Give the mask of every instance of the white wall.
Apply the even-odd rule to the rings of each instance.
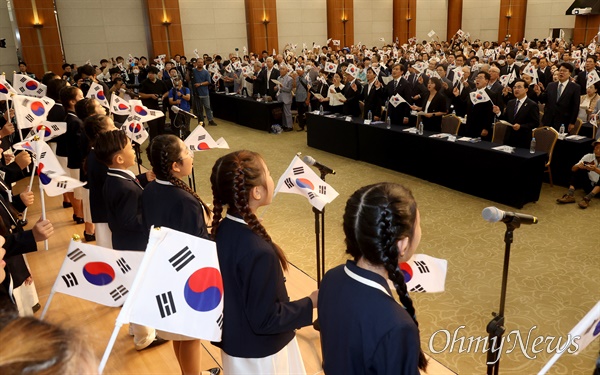
[[[96,65],[103,58],[115,57],[120,55],[127,59],[128,54],[135,56],[148,56],[147,29],[145,23],[146,8],[143,0],[102,0],[92,1],[70,0],[55,0],[58,13],[66,61],[80,65],[89,60]]]
[[[385,43],[380,41],[380,38],[384,38],[386,44],[393,43],[393,38],[392,34],[393,28],[393,5],[392,0],[354,0],[354,40],[355,44],[361,43],[369,47],[376,46],[380,47]]]
[[[569,29],[573,29],[575,24],[575,16],[568,16],[564,14],[567,9],[573,2],[570,0],[528,0],[527,9],[527,14],[525,30],[525,38],[529,40],[536,38],[541,39],[550,36],[550,29],[558,28]],[[566,30],[565,33],[565,40],[573,34]]]
[[[327,33],[327,13],[325,0],[278,0],[276,5],[277,9],[278,37],[279,48],[278,51],[283,51],[284,47],[288,43],[297,45],[296,54],[301,52],[303,43],[306,43],[307,47],[311,48],[313,42],[318,45],[324,45],[328,38]]]
[[[492,41],[496,41],[498,38],[498,30],[500,6],[500,0],[488,0],[484,1],[480,0],[464,0],[463,3],[462,28],[463,31],[470,33],[472,39],[478,39]]]
[[[7,47],[6,49],[0,49],[0,73],[5,72],[8,80],[12,81],[13,71],[18,71],[18,60],[16,52],[14,32],[9,18],[7,5],[6,1],[0,1],[0,38],[5,38]]]
[[[218,53],[225,58],[230,52],[234,52],[235,48],[239,48],[240,56],[243,52],[243,47],[247,45],[247,38],[246,21],[244,0],[179,0],[185,54],[189,61],[194,56],[193,51],[197,48],[201,56],[204,52],[208,54]]]
[[[417,19],[416,28],[416,36],[419,41],[426,40],[432,40],[427,35],[432,29],[438,35],[441,41],[447,40],[446,36],[447,28],[447,2],[442,0],[419,0],[417,2],[416,21]]]

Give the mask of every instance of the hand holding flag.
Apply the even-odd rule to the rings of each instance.
[[[491,101],[491,100],[485,89],[480,89],[471,93],[470,94],[471,101],[473,105],[479,104],[484,102]]]
[[[407,103],[405,99],[404,101],[404,98],[398,94],[394,94],[396,95],[391,96],[389,100],[389,103],[392,104],[393,107],[397,107],[399,104],[403,103]]]

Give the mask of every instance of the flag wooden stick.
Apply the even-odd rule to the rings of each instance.
[[[98,372],[100,375],[102,374],[115,342],[119,332],[122,325],[119,321],[116,321],[115,324],[113,331],[106,349],[104,353],[98,368]]]
[[[47,312],[52,301],[53,297],[55,293],[55,285],[58,280],[59,279],[57,279],[51,290],[51,291],[42,313],[40,317],[41,320],[43,320]]]

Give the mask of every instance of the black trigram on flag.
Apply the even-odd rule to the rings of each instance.
[[[99,86],[94,86],[94,89],[96,92],[102,89],[102,87],[98,85]]]
[[[136,115],[137,116],[133,116],[133,120],[138,121],[142,120],[141,119],[141,117]]]
[[[62,189],[66,189],[67,185],[67,182],[65,181],[58,181],[56,185],[57,187]]]
[[[61,277],[66,284],[66,286],[69,288],[78,285],[78,281],[73,272],[70,273],[65,275],[62,275]]]
[[[110,294],[114,301],[116,301],[120,299],[121,297],[125,296],[128,292],[128,290],[122,285],[121,285],[117,287],[117,288],[110,292]]]
[[[39,88],[36,92],[38,93],[36,94],[40,94],[44,91],[43,88]]]
[[[26,91],[23,87],[19,87],[19,90],[23,93]]]
[[[410,291],[413,292],[419,292],[424,293],[427,291],[419,284],[417,284],[417,285],[413,287]]]
[[[143,135],[141,134],[137,134],[135,137],[136,140],[140,140],[138,139],[142,138]]]
[[[42,152],[40,155],[40,159],[43,159],[45,157],[46,153],[47,152]]]
[[[312,192],[308,192],[307,194],[309,198],[309,199],[313,199],[317,196]]]
[[[294,175],[304,174],[304,170],[303,166],[300,166],[298,167],[293,168],[293,171]]]
[[[117,264],[123,273],[124,274],[125,274],[130,271],[131,271],[131,267],[126,263],[125,259],[121,257],[121,258],[116,261]]]
[[[67,254],[67,257],[73,261],[76,262],[82,258],[86,256],[86,254],[78,248]]]
[[[28,113],[25,117],[29,122],[33,122],[34,120],[34,118],[29,114]]]
[[[189,147],[191,151],[195,151],[196,149],[194,145],[190,145]]]
[[[223,320],[223,314],[221,314],[217,320],[217,323],[221,330],[222,330]]]
[[[55,125],[57,124],[52,124],[54,125],[51,125],[51,129],[55,131],[59,131],[60,130],[59,126]]]
[[[414,262],[421,274],[422,273],[429,273],[430,271],[427,265],[424,261],[416,261]]]
[[[174,268],[178,272],[183,268],[191,261],[195,258],[188,246],[186,246],[179,252],[169,259],[169,261]]]
[[[326,195],[326,186],[322,185],[319,185],[319,194]]]
[[[21,83],[23,83],[27,81],[28,79],[27,78],[23,76],[20,80]]]
[[[202,134],[204,135],[199,135],[198,137],[198,141],[201,141],[205,139],[206,137],[206,135]]]
[[[176,309],[173,298],[172,292],[168,291],[170,292],[159,294],[161,295],[156,295],[156,298],[161,318],[164,318],[173,314],[176,313]]]
[[[295,186],[294,183],[291,178],[288,178],[284,180],[285,185],[289,188],[293,188]]]

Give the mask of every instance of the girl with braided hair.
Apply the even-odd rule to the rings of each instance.
[[[361,188],[352,195],[346,205],[343,221],[347,253],[354,258],[326,273],[320,286],[318,311],[321,333],[323,368],[326,374],[402,374],[415,375],[426,368],[427,362],[420,348],[419,333],[413,302],[409,296],[404,278],[398,264],[407,261],[414,253],[421,239],[420,218],[416,203],[410,191],[398,184],[380,183]],[[398,304],[392,296],[388,280],[393,283],[402,305]]]
[[[306,374],[294,330],[311,324],[317,301],[317,291],[297,301],[290,301],[285,285],[283,270],[287,268],[287,261],[280,247],[275,244],[256,216],[257,208],[271,204],[274,188],[274,183],[267,167],[259,154],[249,151],[237,151],[219,158],[212,169],[211,180],[214,201],[212,228],[212,235],[216,242],[224,289],[224,315],[222,341],[214,344],[222,349],[222,364],[226,374]],[[223,214],[224,206],[228,211]]]
[[[156,178],[145,187],[142,196],[142,212],[143,220],[147,228],[151,226],[165,226],[181,232],[207,239],[209,238],[204,216],[209,213],[209,209],[195,192],[188,187],[182,180],[192,172],[193,162],[193,154],[178,137],[171,135],[160,135],[155,137],[147,149],[147,155]],[[173,341],[173,348],[183,375],[200,374],[201,347],[200,340],[185,336],[159,331],[159,337]],[[221,371],[218,367],[201,373],[215,375]]]

